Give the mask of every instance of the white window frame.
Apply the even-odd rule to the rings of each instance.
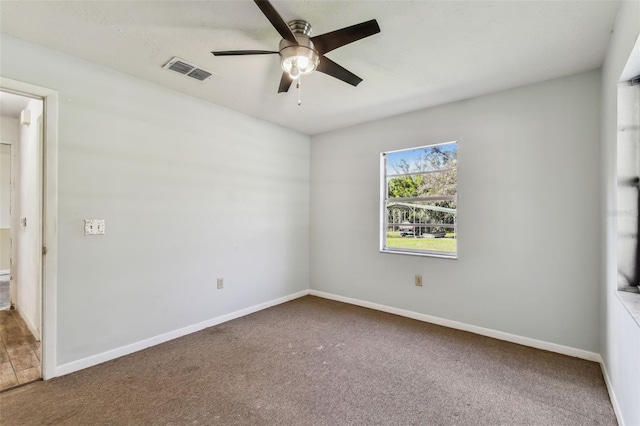
[[[450,169],[444,169],[436,171],[430,171],[410,173],[399,175],[387,175],[386,158],[388,154],[412,151],[425,148],[431,148],[440,146],[449,145],[455,143],[458,147],[458,140],[445,142],[382,152],[380,155],[380,222],[379,226],[380,234],[380,243],[379,250],[383,253],[401,254],[408,255],[454,259],[458,259],[458,250],[456,246],[456,252],[449,252],[434,250],[420,250],[404,248],[390,247],[386,247],[386,242],[388,226],[387,202],[391,199],[387,198],[388,192],[388,180],[392,177],[415,175],[422,175],[437,172],[442,172]],[[441,196],[398,198],[393,200],[401,202],[424,201],[440,201],[446,199],[457,199],[458,194],[456,178],[456,196]],[[456,215],[456,220],[453,228],[457,238],[457,212]]]

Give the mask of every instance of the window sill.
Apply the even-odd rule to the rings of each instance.
[[[634,292],[617,290],[616,294],[618,298],[622,303],[625,308],[630,314],[639,327],[640,325],[640,293]]]
[[[439,258],[457,260],[457,253],[437,253],[417,252],[405,250],[399,250],[381,249],[379,253],[386,253],[404,255],[418,256]]]

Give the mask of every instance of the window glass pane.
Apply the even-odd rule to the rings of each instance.
[[[456,206],[455,201],[421,202],[406,203],[389,201],[386,205],[387,223],[385,246],[388,248],[433,251],[457,252],[456,220]]]
[[[387,176],[391,176],[395,174],[440,170],[457,166],[457,143],[446,144],[387,153],[386,158]]]
[[[385,177],[384,182],[382,206],[384,217],[381,242],[382,250],[431,254],[442,254],[455,257],[457,250],[457,142],[384,153],[383,156]]]

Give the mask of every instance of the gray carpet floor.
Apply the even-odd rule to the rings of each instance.
[[[358,307],[308,296],[75,373],[45,382],[37,382],[0,394],[0,423],[4,425],[79,424],[145,425],[149,424],[304,425],[388,424],[395,425],[563,425],[617,424],[598,364]]]

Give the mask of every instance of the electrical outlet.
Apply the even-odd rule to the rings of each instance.
[[[223,278],[218,278],[217,281],[217,289],[222,289],[224,287],[224,283]]]
[[[417,274],[415,276],[415,285],[417,286],[421,286],[423,285],[422,276],[423,275]]]

